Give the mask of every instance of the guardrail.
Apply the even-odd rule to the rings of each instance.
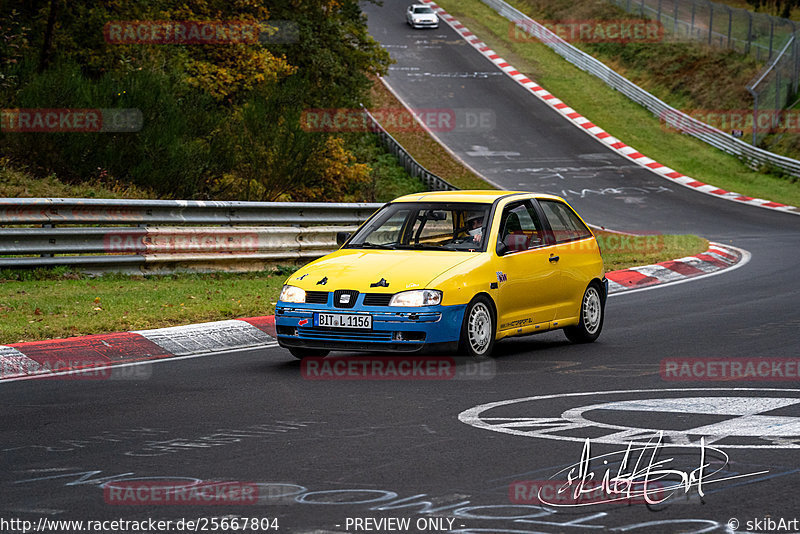
[[[94,273],[107,271],[149,273],[182,270],[257,270],[280,261],[305,260],[321,256],[337,248],[336,235],[338,231],[352,231],[382,205],[369,203],[342,204],[328,203],[210,202],[199,201],[26,198],[22,199],[0,199],[0,225],[15,226],[0,228],[0,257],[0,268],[24,268],[72,266]],[[96,224],[127,225],[111,227],[84,226]]]
[[[108,271],[137,273],[172,272],[179,270],[212,271],[225,270],[258,270],[280,261],[306,260],[324,255],[338,248],[335,235],[341,231],[351,232],[383,204],[377,203],[306,203],[109,199],[22,198],[0,200],[0,231],[0,268],[28,268],[72,266],[94,274]],[[424,168],[364,109],[370,128],[410,174],[422,180],[429,190],[457,190],[455,186]],[[116,225],[112,227],[93,227],[88,225]]]
[[[779,169],[792,176],[800,176],[800,161],[773,153],[753,146],[694,118],[670,106],[619,74],[592,56],[582,51],[565,41],[556,34],[502,0],[481,0],[487,5],[512,22],[519,28],[536,38],[572,64],[604,81],[608,85],[646,108],[672,128],[692,136],[728,153],[738,157],[753,168],[768,166]]]
[[[0,225],[79,224],[213,224],[239,225],[244,224],[308,225],[331,224],[359,224],[383,204],[369,203],[338,204],[334,203],[295,203],[273,202],[107,199],[38,198],[0,198]]]

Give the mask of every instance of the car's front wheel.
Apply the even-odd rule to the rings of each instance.
[[[581,303],[580,315],[578,324],[574,326],[566,327],[564,331],[567,338],[574,343],[587,343],[595,341],[599,336],[602,329],[604,318],[604,299],[597,284],[593,283],[586,288]]]
[[[321,349],[315,349],[299,347],[290,347],[289,350],[292,355],[296,358],[301,360],[307,358],[315,357],[322,358],[328,355],[330,351]]]
[[[480,295],[472,299],[467,306],[462,324],[459,345],[459,349],[462,354],[467,354],[476,359],[485,359],[490,357],[495,340],[496,322],[492,305],[487,297]]]

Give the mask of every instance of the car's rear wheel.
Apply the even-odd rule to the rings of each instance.
[[[321,349],[315,349],[299,347],[290,347],[289,350],[292,355],[296,358],[301,360],[306,358],[317,357],[322,358],[328,355],[330,351]]]
[[[493,307],[487,297],[480,295],[472,299],[466,309],[461,329],[459,349],[462,354],[467,354],[476,359],[485,359],[490,357],[495,340],[496,322]]]
[[[595,341],[599,336],[602,329],[604,318],[604,299],[601,293],[601,289],[595,283],[591,283],[586,289],[582,299],[580,312],[579,323],[574,326],[566,327],[564,331],[567,338],[574,343],[587,343]]]

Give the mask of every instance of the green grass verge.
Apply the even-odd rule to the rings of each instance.
[[[235,318],[272,314],[279,291],[286,277],[295,268],[287,268],[282,271],[246,273],[186,274],[148,276],[106,275],[94,278],[64,270],[0,272],[0,322],[3,326],[0,335],[0,344],[131,330],[148,329]]]
[[[106,275],[93,278],[63,268],[29,271],[0,271],[0,344],[4,344],[132,330],[139,330],[272,314],[282,283],[297,268],[285,267],[271,271],[248,273],[184,274],[153,276]],[[645,244],[621,240],[618,234],[597,232],[607,271],[683,257],[707,250],[707,241],[695,236],[659,236],[658,241]]]
[[[800,184],[794,180],[754,171],[735,158],[693,138],[667,129],[650,112],[609,87],[599,79],[574,67],[540,42],[514,42],[509,31],[509,21],[478,0],[441,0],[439,4],[468,27],[499,54],[521,71],[597,125],[649,157],[682,173],[715,186],[749,196],[800,206]]]
[[[96,198],[111,199],[130,198],[153,199],[157,197],[154,193],[133,185],[97,180],[91,180],[76,184],[65,183],[52,174],[41,178],[35,176],[23,168],[15,168],[8,159],[0,157],[0,197],[9,198]]]
[[[647,265],[701,253],[708,249],[708,241],[695,235],[671,235],[629,236],[603,231],[594,231],[600,247],[604,262],[604,266],[607,272],[643,265]]]

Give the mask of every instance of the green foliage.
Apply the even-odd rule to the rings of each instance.
[[[347,134],[347,144],[352,150],[356,160],[365,162],[369,167],[369,180],[364,193],[364,200],[371,202],[387,202],[405,194],[425,191],[426,187],[420,180],[409,175],[393,155],[387,153],[379,143],[377,137],[371,134],[354,134]]]
[[[32,133],[0,132],[0,150],[43,177],[54,173],[72,182],[92,181],[101,177],[147,189],[167,197],[202,198],[219,195],[239,199],[359,199],[368,193],[369,167],[356,159],[342,140],[330,134],[302,131],[299,120],[303,108],[353,107],[367,99],[372,75],[386,73],[390,56],[368,35],[366,23],[356,0],[314,0],[286,2],[276,6],[265,0],[200,0],[190,3],[172,0],[7,0],[0,8],[4,38],[0,40],[0,89],[4,108],[137,108],[143,113],[144,127],[137,133]],[[104,27],[112,21],[246,21],[265,26],[274,21],[292,24],[298,29],[296,40],[280,44],[267,41],[218,45],[115,44],[104,39]]]
[[[762,10],[785,18],[789,18],[793,7],[794,8],[800,7],[800,0],[747,0],[747,4],[751,6],[757,11]]]
[[[213,155],[209,150],[208,135],[224,117],[224,112],[215,105],[211,96],[178,84],[179,74],[173,70],[162,72],[150,70],[133,71],[126,74],[111,72],[94,79],[86,78],[77,64],[59,62],[41,74],[30,74],[29,82],[17,93],[13,106],[22,108],[138,108],[143,114],[143,129],[136,133],[65,133],[0,133],[0,142],[10,154],[47,174],[53,172],[72,181],[91,180],[107,174],[117,180],[157,191],[163,195],[189,197],[197,195],[203,188],[208,174],[216,170]]]
[[[302,109],[298,101],[303,91],[303,85],[292,79],[273,87],[270,93],[263,95],[255,95],[223,125],[222,135],[219,136],[220,154],[227,154],[226,166],[231,169],[215,182],[214,198],[274,201],[290,190],[303,186],[313,169],[314,156],[323,149],[326,138],[318,133],[302,130],[300,120]]]
[[[271,49],[285,55],[290,64],[298,66],[297,76],[303,79],[307,92],[303,102],[307,107],[357,107],[366,97],[372,84],[371,75],[385,75],[391,60],[388,53],[368,34],[366,22],[356,0],[319,0],[313,1],[278,2],[271,8],[271,18],[277,20],[290,20],[298,24],[298,42],[271,46]]]

